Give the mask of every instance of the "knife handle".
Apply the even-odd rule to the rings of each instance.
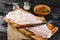
[[[18,29],[21,28],[30,27],[34,27],[34,25],[32,24],[26,24],[24,25],[20,25],[16,28]]]

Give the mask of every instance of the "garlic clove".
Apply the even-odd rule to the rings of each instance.
[[[30,10],[30,7],[29,2],[24,2],[24,4],[23,8],[26,10]]]

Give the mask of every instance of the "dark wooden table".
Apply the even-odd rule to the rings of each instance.
[[[31,10],[29,12],[32,12],[34,14],[34,12],[32,12],[33,11],[33,7],[38,4],[45,4],[51,7],[52,11],[51,11],[51,14],[49,14],[48,16],[45,17],[48,22],[48,20],[55,20],[55,21],[60,21],[60,0],[48,0],[46,1],[46,0],[28,0],[30,2],[30,5],[31,5]],[[27,0],[19,0],[17,1],[17,0],[0,0],[0,3],[2,1],[8,2],[8,3],[6,3],[6,6],[5,6],[5,3],[2,3],[4,5],[4,7],[1,8],[0,10],[2,10],[2,9],[4,10],[3,8],[5,8],[6,9],[6,6],[7,6],[7,9],[9,9],[9,11],[13,11],[9,9],[11,7],[12,8],[12,4],[9,4],[9,3],[14,3],[15,2],[19,3],[19,6],[22,7],[23,6],[23,2]],[[59,27],[59,29],[58,32],[54,34],[49,40],[60,40],[60,22],[54,22],[52,24],[55,25]],[[6,33],[0,32],[0,35],[1,35],[0,38],[1,40],[8,40],[6,39],[7,38],[7,34]],[[0,11],[0,15],[3,15],[4,16],[7,15],[4,12],[7,11],[8,14],[8,10],[5,10],[5,11]],[[9,5],[11,5],[9,6]],[[1,4],[1,3],[0,4]],[[8,6],[7,5],[8,5]],[[4,34],[4,35],[3,35]]]

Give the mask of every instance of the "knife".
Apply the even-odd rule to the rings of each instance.
[[[51,23],[53,21],[49,21],[47,22],[39,23],[31,24],[27,24],[19,25],[17,28],[17,29],[22,28],[28,27],[32,27],[41,25]]]

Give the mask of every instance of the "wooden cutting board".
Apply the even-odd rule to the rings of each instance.
[[[26,28],[15,29],[16,26],[18,26],[9,20],[5,18],[4,20],[8,23],[8,30],[7,28],[8,32],[7,31],[8,35],[6,36],[8,36],[8,40],[48,40],[48,38],[44,38],[31,32],[25,29]],[[58,27],[55,26],[51,24],[47,24],[47,27],[51,30],[53,34],[58,30]],[[36,17],[43,21],[45,21],[45,18],[43,17]]]

